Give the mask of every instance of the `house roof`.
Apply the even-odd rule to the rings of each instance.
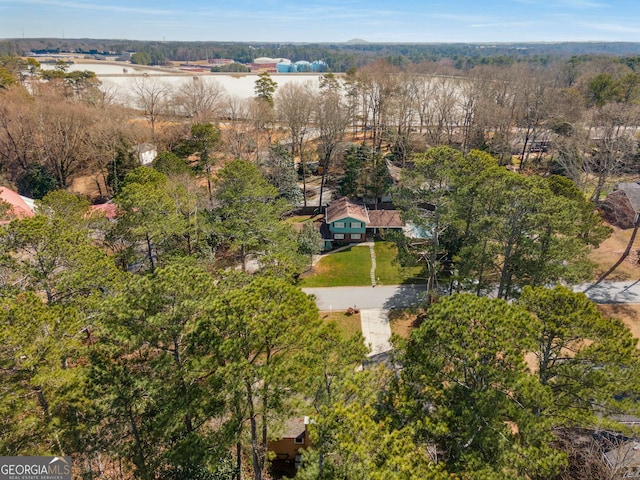
[[[630,199],[624,190],[618,189],[608,194],[605,200],[599,204],[599,208],[602,213],[604,219],[609,223],[623,229],[633,228],[636,218],[637,211],[632,204]]]
[[[91,206],[91,212],[101,212],[106,218],[111,220],[117,218],[119,213],[117,205],[110,202],[107,203],[94,205]]]
[[[34,211],[22,197],[16,192],[5,187],[0,187],[0,199],[11,206],[9,214],[12,217],[22,218],[34,216]],[[8,223],[11,218],[0,218],[0,224]]]
[[[297,438],[301,436],[306,430],[306,426],[309,422],[309,417],[305,416],[300,417],[293,417],[286,420],[281,438],[283,439],[288,438]]]
[[[131,148],[138,154],[147,152],[152,151],[156,151],[157,147],[153,144],[145,142],[134,146]]]
[[[392,180],[393,184],[397,184],[399,182],[402,170],[401,168],[395,165],[390,161],[386,159],[387,168],[390,176]]]
[[[367,225],[368,228],[402,228],[405,223],[401,220],[399,212],[396,210],[373,210],[368,212],[369,217],[369,221]]]
[[[629,200],[633,208],[636,212],[640,212],[640,184],[636,182],[627,182],[623,183],[619,183],[616,188],[623,191]]]
[[[344,218],[350,218],[362,221],[367,224],[369,223],[369,216],[366,208],[364,205],[358,204],[350,200],[345,196],[330,203],[326,209],[326,223],[331,223]]]
[[[636,441],[630,441],[605,453],[605,457],[610,466],[615,469],[640,469],[640,443]],[[631,478],[638,478],[638,476],[628,477]]]

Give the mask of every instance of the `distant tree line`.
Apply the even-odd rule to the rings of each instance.
[[[22,55],[26,52],[51,53],[67,52],[93,54],[132,52],[145,52],[154,58],[151,64],[161,63],[165,60],[178,61],[188,61],[211,58],[230,58],[240,63],[249,63],[255,58],[262,56],[289,58],[293,61],[323,59],[335,72],[343,72],[354,67],[358,68],[377,60],[384,59],[397,66],[440,61],[446,59],[453,61],[457,68],[468,68],[481,64],[507,64],[515,62],[546,64],[556,59],[574,56],[601,56],[636,57],[640,52],[640,44],[621,42],[573,42],[542,44],[532,43],[460,44],[393,44],[358,42],[315,44],[219,42],[196,42],[70,39],[10,39],[0,41],[0,54]]]
[[[267,445],[292,415],[310,415],[313,447],[305,452],[298,479],[607,479],[600,453],[587,458],[571,443],[577,430],[623,431],[613,414],[639,414],[640,360],[636,341],[620,321],[605,319],[585,295],[549,283],[575,283],[591,277],[586,252],[608,235],[593,205],[621,171],[637,171],[635,131],[639,116],[640,78],[632,66],[611,58],[577,57],[549,66],[502,62],[459,71],[451,63],[411,72],[392,62],[381,60],[341,76],[326,74],[316,83],[279,85],[266,73],[257,78],[253,98],[231,97],[215,83],[189,77],[175,89],[154,76],[131,79],[132,108],[126,108],[91,74],[70,75],[62,64],[46,75],[35,60],[0,56],[0,181],[40,200],[35,214],[0,227],[0,455],[71,454],[77,477],[130,479],[267,479]],[[299,233],[284,217],[305,200],[314,162],[322,190],[334,185],[341,194],[377,204],[390,191],[405,220],[432,234],[429,239],[397,240],[402,265],[421,265],[430,295],[410,339],[395,341],[395,356],[387,367],[360,369],[366,352],[361,336],[343,338],[335,324],[322,322],[314,303],[294,285],[323,243],[309,221]],[[76,180],[93,181],[117,218],[108,220],[93,212],[87,200],[68,192]],[[160,153],[150,167],[140,167],[132,145],[153,141]],[[401,170],[395,188],[391,187],[389,164]],[[546,152],[529,146],[546,140],[552,144]],[[483,297],[494,290],[500,299]]]

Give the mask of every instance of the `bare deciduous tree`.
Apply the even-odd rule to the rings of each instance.
[[[319,149],[321,156],[321,164],[322,168],[321,181],[318,206],[322,208],[322,201],[327,175],[333,158],[336,152],[336,148],[343,138],[347,127],[351,120],[351,112],[348,105],[343,99],[340,87],[337,83],[327,82],[321,86],[320,92],[316,95],[314,103],[314,115],[315,125],[318,131]]]
[[[365,125],[371,128],[373,146],[375,151],[379,151],[383,140],[383,136],[389,121],[389,117],[392,111],[392,99],[398,93],[399,81],[397,68],[384,61],[378,61],[360,70],[357,75],[363,107],[362,112]]]
[[[287,83],[278,89],[275,98],[276,113],[279,121],[289,130],[291,141],[291,152],[294,157],[298,156],[302,169],[304,205],[306,207],[306,159],[304,153],[304,149],[305,141],[311,132],[309,127],[311,122],[313,107],[313,99],[312,90],[309,85],[303,85],[296,83]]]
[[[37,113],[36,130],[38,137],[38,153],[42,162],[55,176],[61,188],[67,188],[73,178],[86,168],[90,157],[87,142],[91,126],[97,119],[93,112],[83,104],[62,102],[54,100],[40,103]]]
[[[34,144],[34,121],[33,110],[35,101],[27,96],[25,92],[18,87],[12,87],[3,92],[0,104],[0,158],[2,166],[13,178],[18,172],[26,169],[33,163],[37,161],[36,150]]]
[[[584,167],[591,176],[596,179],[594,191],[591,198],[593,202],[598,202],[608,180],[626,168],[629,162],[637,150],[637,142],[634,137],[637,121],[640,116],[637,106],[623,103],[611,102],[604,105],[594,111],[590,124],[594,127],[591,131],[591,139],[593,146],[591,152],[584,157]]]
[[[144,76],[139,78],[134,79],[131,85],[131,92],[134,102],[148,120],[150,124],[152,140],[156,141],[156,124],[159,118],[166,110],[168,101],[171,91],[170,85],[158,79],[148,76]]]
[[[249,122],[249,108],[248,101],[235,95],[226,98],[223,107],[224,115],[226,119],[224,123],[225,127],[222,131],[225,145],[229,154],[235,158],[248,158],[254,146],[255,142],[253,139]]]
[[[173,95],[171,102],[177,114],[184,115],[188,117],[192,123],[202,123],[211,121],[215,117],[217,117],[221,109],[225,94],[224,88],[214,79],[203,77],[195,76],[190,80],[184,82]]]

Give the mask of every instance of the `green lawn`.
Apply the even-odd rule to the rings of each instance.
[[[314,268],[314,273],[307,277],[301,278],[300,283],[300,287],[324,287],[347,286],[362,286],[371,285],[370,275],[371,265],[371,261],[369,248],[365,246],[354,246],[342,251],[327,255]]]
[[[376,264],[376,277],[378,285],[394,285],[406,283],[415,283],[420,281],[414,278],[421,273],[422,267],[402,267],[395,262],[397,251],[396,243],[382,241],[380,242],[375,242]]]
[[[345,250],[325,256],[314,268],[312,273],[300,280],[300,287],[367,286],[371,284],[370,274],[371,264],[369,247],[364,246],[355,246]],[[393,285],[406,283],[419,282],[415,278],[421,271],[420,267],[404,268],[395,263],[397,248],[393,242],[375,242],[376,260],[376,276],[378,285]]]
[[[361,319],[359,313],[351,315],[348,315],[344,312],[321,312],[322,319],[326,322],[334,321],[337,324],[338,330],[343,339],[347,340],[358,334],[362,334]]]

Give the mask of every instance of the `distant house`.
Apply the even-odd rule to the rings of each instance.
[[[325,242],[325,249],[330,249],[334,243],[356,243],[365,241],[368,236],[372,236],[384,229],[394,229],[401,230],[404,225],[397,210],[368,210],[365,205],[354,202],[345,196],[330,203],[326,209],[324,223],[321,228],[321,233]]]
[[[232,59],[228,59],[224,58],[225,59],[208,59],[208,63],[212,65],[213,66],[222,66],[231,64],[236,62]]]
[[[640,214],[640,182],[626,182],[617,184],[616,188],[604,201],[600,206],[604,218],[610,223],[624,229],[633,227]]]
[[[610,469],[615,478],[640,479],[640,443],[632,440],[623,443],[607,451],[604,455],[605,462]]]
[[[311,444],[307,428],[310,422],[309,416],[291,418],[285,423],[283,432],[280,438],[276,440],[268,442],[267,450],[273,453],[275,458],[272,463],[273,467],[282,473],[294,473],[301,462],[300,454],[300,450],[309,447]]]
[[[0,208],[0,224],[8,224],[12,219],[30,217],[34,216],[34,207],[33,200],[26,197],[20,196],[17,192],[5,187],[0,187],[0,201],[8,205],[8,209]]]
[[[119,213],[117,205],[110,201],[102,204],[91,205],[91,212],[98,212],[102,215],[109,220],[114,220],[118,217]]]
[[[133,147],[133,150],[139,163],[142,165],[150,165],[156,157],[158,153],[155,145],[148,143],[143,143]]]
[[[261,72],[278,73],[277,64],[281,62],[287,61],[287,59],[281,58],[259,57],[252,62],[248,65],[252,73],[253,72]]]

